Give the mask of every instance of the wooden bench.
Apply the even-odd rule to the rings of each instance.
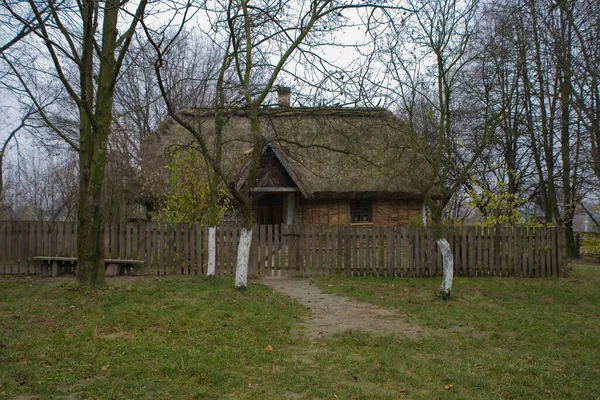
[[[70,263],[73,267],[77,262],[77,258],[75,257],[40,256],[35,256],[33,260],[41,261],[42,267],[42,276],[58,276],[59,272],[59,264],[65,264]],[[143,265],[145,262],[141,260],[117,259],[105,259],[106,271],[106,276],[114,276],[121,275],[123,271],[122,268],[125,266]]]

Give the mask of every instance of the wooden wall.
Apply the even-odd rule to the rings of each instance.
[[[351,201],[334,199],[330,200],[310,200],[300,199],[297,204],[296,215],[296,224],[344,226],[350,225],[350,207]],[[413,199],[372,199],[372,208],[373,224],[380,226],[406,226],[410,218],[420,218],[422,211],[422,201]]]
[[[395,199],[388,200],[384,199],[378,199],[373,201],[372,205],[373,221],[374,225],[383,226],[406,226],[410,218],[421,218],[422,214],[422,200],[408,199],[405,200]]]

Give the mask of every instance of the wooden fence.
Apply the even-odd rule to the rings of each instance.
[[[430,229],[411,229],[403,227],[350,226],[342,227],[298,225],[261,225],[254,228],[249,267],[249,276],[311,276],[341,274],[356,276],[397,276],[416,277],[440,275],[442,268],[441,257]],[[494,228],[463,227],[450,229],[447,235],[454,257],[455,274],[466,276],[502,276],[557,277],[566,276],[566,264],[564,230],[557,228]],[[106,223],[104,231],[105,257],[143,260],[145,265],[126,272],[143,275],[205,275],[207,263],[207,227],[193,224],[129,223]],[[35,256],[76,257],[76,224],[63,222],[0,222],[0,274],[41,274],[40,261],[34,261]],[[240,229],[233,225],[222,225],[217,228],[217,261],[216,274],[221,275],[234,275]]]

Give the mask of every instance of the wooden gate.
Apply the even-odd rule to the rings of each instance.
[[[296,269],[295,265],[297,248],[297,236],[294,232],[298,229],[293,225],[287,225],[278,224],[274,225],[255,225],[253,232],[253,237],[249,263],[249,276],[296,276]]]

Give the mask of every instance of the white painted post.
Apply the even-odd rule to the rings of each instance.
[[[208,247],[208,262],[207,277],[211,277],[215,275],[216,265],[216,226],[209,226]]]
[[[241,230],[239,246],[238,247],[238,252],[236,269],[235,288],[244,289],[247,287],[247,283],[248,267],[250,248],[252,236],[252,229],[247,230],[246,228],[242,228]]]

